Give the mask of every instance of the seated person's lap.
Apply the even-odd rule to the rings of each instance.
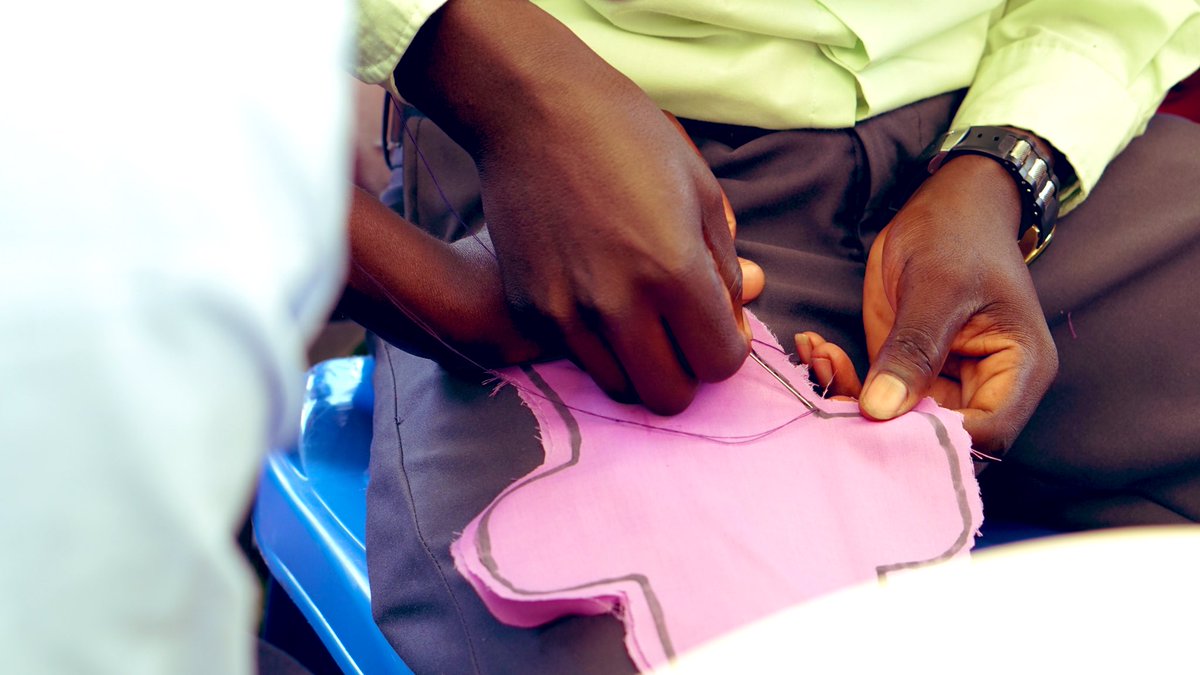
[[[982,477],[986,513],[1064,529],[1134,524],[1200,521],[1200,418],[1189,409],[1200,377],[1200,357],[1190,344],[1200,311],[1192,296],[1200,283],[1200,204],[1193,192],[1200,179],[1200,127],[1174,118],[1159,118],[1111,166],[1087,202],[1060,222],[1053,244],[1031,270],[1061,357],[1060,373],[1038,411],[1003,463],[988,469]],[[510,387],[492,396],[493,385],[451,375],[431,363],[381,343],[377,345],[377,403],[369,495],[368,556],[375,617],[402,656],[419,672],[506,671],[619,672],[634,668],[623,650],[621,625],[612,617],[569,618],[535,629],[512,629],[494,620],[453,566],[448,549],[458,532],[504,488],[537,466],[543,457],[533,417]],[[764,266],[768,287],[750,307],[788,345],[793,332],[812,329],[845,347],[863,373],[867,363],[860,314],[865,253],[876,231],[887,223],[892,178],[948,124],[958,98],[947,94],[871,119],[853,130],[772,132],[701,123],[684,123],[727,191],[739,220],[739,253]],[[473,168],[429,122],[420,120],[417,136],[443,187],[449,184],[457,212],[478,214]],[[414,152],[405,161],[409,218],[448,232],[440,195]]]

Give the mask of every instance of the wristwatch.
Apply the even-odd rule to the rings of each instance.
[[[1032,138],[1007,128],[991,126],[975,126],[949,131],[930,147],[921,158],[921,163],[931,175],[947,161],[962,154],[972,154],[990,157],[1003,165],[1016,182],[1022,202],[1022,221],[1018,234],[1019,245],[1027,263],[1032,263],[1045,249],[1051,241],[1058,212],[1060,184],[1055,176],[1048,158],[1039,153]]]

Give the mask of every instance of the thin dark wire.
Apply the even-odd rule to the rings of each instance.
[[[771,428],[755,433],[740,435],[708,435],[660,426],[621,418],[590,410],[562,402],[562,405],[573,412],[629,426],[639,427],[655,432],[705,440],[721,444],[734,445],[753,442],[778,432],[800,420],[813,415],[814,411],[808,410]],[[443,339],[425,322],[396,298],[386,287],[356,261],[352,260],[351,264],[367,279],[400,311],[420,329],[449,351],[467,363],[525,394],[549,401],[549,397],[535,389],[527,387],[508,377],[498,370],[486,367]]]
[[[663,427],[615,417],[566,405],[567,408],[579,413],[625,425],[640,427],[651,431],[676,435],[704,440],[725,445],[736,445],[754,442],[776,433],[800,420],[815,415],[814,411],[806,411],[774,427],[753,434],[724,436],[708,435]],[[520,388],[524,392],[530,392],[525,388]]]
[[[385,95],[383,105],[381,129],[381,146],[383,150],[386,165],[390,172],[396,170],[391,160],[390,133],[390,114],[392,106],[392,98],[391,93],[385,91]]]
[[[469,225],[461,215],[454,207],[433,170],[431,164],[426,157],[406,121],[402,121],[402,127],[406,136],[412,144],[417,157],[423,166],[445,206],[454,217],[462,231],[469,236],[494,258],[499,260],[495,250],[482,239],[477,232],[472,231]],[[388,93],[387,102],[394,106],[398,115],[402,113],[397,102]]]
[[[783,355],[787,356],[789,352],[787,352],[779,346],[773,343],[756,338],[751,338],[751,343],[759,345]]]
[[[701,439],[723,444],[740,444],[762,439],[802,419],[813,415],[815,411],[809,410],[777,426],[759,433],[737,436],[712,436],[662,427],[606,415],[560,402],[564,407],[577,413],[587,415],[625,425],[640,427],[653,431]],[[427,324],[401,303],[377,280],[356,262],[351,262],[367,278],[408,318],[423,331],[452,353],[473,366],[512,386],[525,394],[548,400],[547,396],[507,378],[499,371],[483,366],[444,340]],[[416,154],[428,174],[445,206],[455,218],[462,229],[488,253],[497,258],[496,252],[475,232],[471,232],[469,226],[451,203],[407,123],[401,125]],[[393,171],[389,147],[390,116],[393,106],[398,114],[402,112],[394,99],[388,91],[385,96],[381,137],[388,168]],[[778,345],[753,337],[751,342],[784,355],[789,354]],[[977,461],[1001,462],[1000,458],[986,454],[971,448],[970,453]]]
[[[721,444],[733,445],[754,442],[773,434],[807,417],[813,416],[814,411],[808,410],[774,427],[751,434],[722,436],[708,435],[660,426],[617,417],[560,402],[565,407],[573,412],[628,426],[643,428],[650,431],[704,440]],[[402,303],[378,280],[356,261],[352,260],[352,265],[367,279],[400,311],[421,330],[447,350],[474,367],[513,387],[525,395],[551,400],[541,392],[518,383],[497,370],[482,365],[446,341],[424,321]],[[460,225],[479,244],[495,258],[496,254],[476,233],[470,231],[469,226],[451,203],[411,130],[405,122],[403,129],[417,156],[428,174],[444,204]],[[388,135],[391,110],[394,106],[397,113],[401,112],[395,99],[388,93],[386,97],[383,129],[385,148],[390,139]],[[774,344],[754,338],[754,342],[783,354],[787,353]]]

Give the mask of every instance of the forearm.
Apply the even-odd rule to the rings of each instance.
[[[491,253],[481,241],[467,240],[453,245],[433,238],[390,210],[362,189],[354,189],[350,217],[351,266],[347,290],[340,306],[347,315],[401,348],[445,363],[471,361],[490,366],[530,359],[536,354],[516,333],[507,319],[499,274]]]
[[[341,308],[355,320],[401,346],[427,355],[433,338],[421,326],[433,327],[445,323],[445,314],[449,309],[438,269],[447,265],[448,245],[432,238],[405,221],[359,187],[353,190],[350,218],[351,264],[346,295]]]
[[[426,23],[406,51],[394,74],[396,86],[401,95],[431,118],[478,158],[480,150],[505,139],[574,121],[573,111],[585,112],[602,106],[619,94],[641,93],[637,86],[606,63],[562,24],[527,0],[450,0]]]
[[[511,307],[521,325],[547,349],[569,352],[610,395],[626,400],[637,398],[658,414],[678,413],[690,402],[698,382],[720,380],[738,371],[749,347],[737,326],[732,297],[740,288],[739,270],[717,180],[649,97],[631,81],[613,69],[557,21],[524,0],[452,0],[420,31],[394,74],[401,93],[472,153],[480,172],[482,202],[503,277],[502,307]],[[506,309],[492,312],[512,323]]]

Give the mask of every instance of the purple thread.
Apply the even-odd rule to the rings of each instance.
[[[1072,319],[1072,314],[1070,311],[1066,311],[1060,310],[1060,315],[1065,317],[1069,333],[1072,339],[1078,339],[1078,338]]]
[[[481,239],[476,232],[472,232],[464,219],[453,206],[433,171],[430,163],[425,156],[405,119],[402,124],[405,134],[412,143],[415,152],[430,178],[444,204],[456,220],[465,233],[478,243],[494,258],[498,259],[496,252]],[[397,114],[402,116],[402,112],[397,104],[393,99],[393,105],[396,109]]]
[[[756,338],[752,338],[751,341],[753,343],[774,351],[782,355],[788,356],[789,354],[779,346],[775,344]]]
[[[713,436],[681,430],[673,429],[616,417],[585,409],[561,402],[567,410],[624,425],[639,427],[651,431],[710,441],[721,444],[734,445],[753,442],[778,432],[800,420],[813,415],[814,411],[808,410],[774,427],[752,434],[728,436]],[[538,391],[526,387],[495,370],[482,365],[443,339],[425,322],[396,298],[384,285],[356,261],[352,260],[352,265],[376,286],[390,302],[421,330],[450,352],[476,368],[515,388],[523,394],[549,400],[547,396]],[[454,208],[436,177],[409,126],[405,123],[403,127],[406,135],[412,143],[417,156],[428,174],[445,206],[469,235],[495,258],[497,254],[475,233],[471,232],[467,223]],[[752,342],[785,355],[786,351],[776,345],[753,337]],[[393,102],[400,114],[399,105]]]
[[[523,394],[549,400],[544,394],[521,384],[507,377],[499,371],[482,365],[439,336],[432,328],[398,300],[387,288],[357,262],[352,260],[352,265],[376,286],[392,304],[421,330],[450,352],[480,370],[515,388]],[[745,435],[715,436],[668,428],[620,418],[574,406],[563,402],[564,406],[574,412],[626,425],[639,427],[652,431],[705,440],[721,444],[734,445],[754,442],[777,432],[802,419],[813,415],[813,411],[809,410],[776,426],[763,431]]]

